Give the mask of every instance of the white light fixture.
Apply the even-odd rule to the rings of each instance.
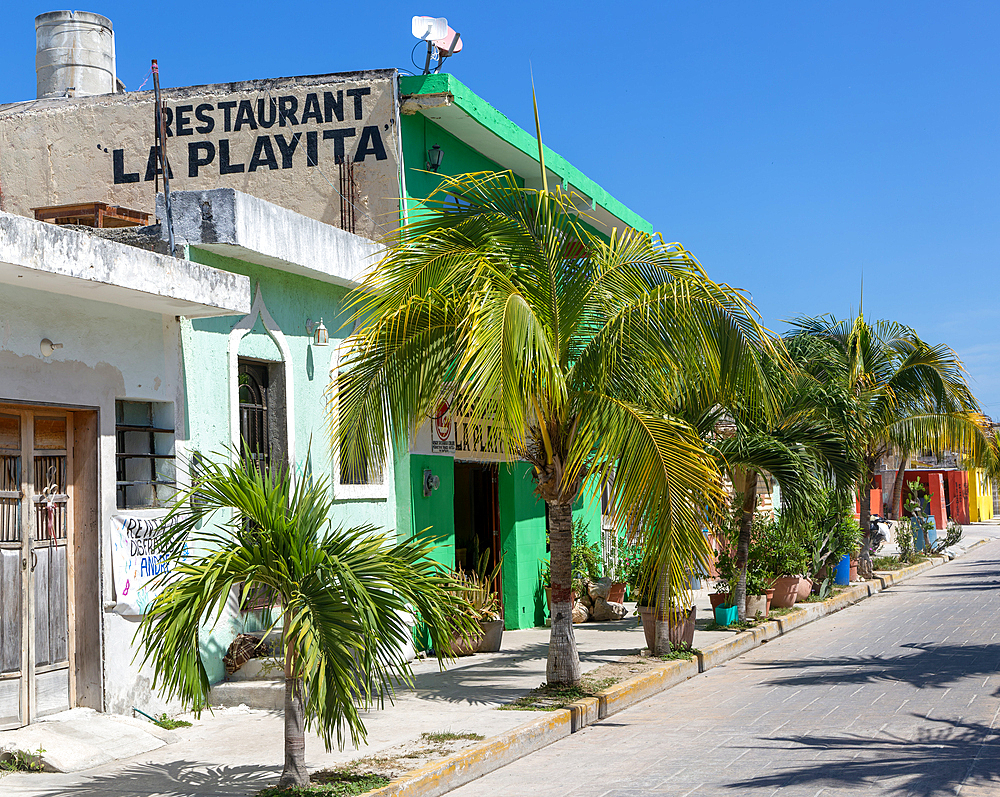
[[[329,345],[329,339],[328,332],[321,317],[320,322],[314,322],[307,319],[306,326],[307,332],[313,336],[313,345],[319,347],[325,346]]]
[[[437,172],[443,160],[443,151],[438,144],[434,144],[428,152],[427,155],[428,161],[427,166],[430,171]]]
[[[46,338],[40,342],[40,349],[42,356],[48,358],[53,354],[54,350],[63,348],[63,343],[53,343],[50,339]]]

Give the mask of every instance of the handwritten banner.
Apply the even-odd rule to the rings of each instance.
[[[161,583],[152,581],[169,570],[169,562],[161,557],[157,549],[162,518],[142,518],[118,515],[111,515],[112,562],[117,601],[114,611],[125,616],[143,615],[160,591]]]

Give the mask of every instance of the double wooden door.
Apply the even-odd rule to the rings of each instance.
[[[0,407],[0,729],[25,725],[39,717],[67,709],[72,705],[71,665],[73,648],[70,618],[71,570],[69,560],[73,536],[72,507],[72,468],[73,414],[56,410]]]

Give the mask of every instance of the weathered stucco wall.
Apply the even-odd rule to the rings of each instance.
[[[179,325],[174,317],[15,286],[4,286],[0,308],[0,401],[52,404],[65,407],[96,408],[99,421],[98,472],[101,578],[93,587],[102,607],[101,617],[104,670],[104,708],[121,714],[134,706],[163,710],[163,701],[151,694],[149,676],[133,665],[135,620],[111,613],[115,598],[111,561],[110,516],[125,511],[116,509],[116,473],[115,400],[121,398],[172,403],[179,418],[184,409],[179,366]],[[47,358],[41,357],[39,342],[46,337],[65,346]],[[178,422],[178,449],[183,448],[182,427]]]
[[[163,92],[168,123],[166,151],[171,168],[171,189],[180,190],[231,187],[336,226],[350,228],[341,215],[341,194],[351,193],[347,172],[353,170],[354,232],[377,239],[397,226],[399,189],[394,69],[167,89]],[[152,155],[154,143],[154,99],[152,91],[18,103],[0,108],[0,183],[5,211],[32,217],[31,207],[100,201],[154,213],[157,165]]]

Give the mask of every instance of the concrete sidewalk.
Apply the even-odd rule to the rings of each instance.
[[[281,713],[233,707],[205,715],[190,728],[151,734],[168,742],[121,761],[97,758],[95,768],[73,773],[10,774],[0,779],[0,791],[5,795],[214,795],[218,794],[245,795],[275,782],[283,760],[283,733]],[[441,671],[433,660],[414,662],[414,690],[398,695],[394,704],[364,714],[369,737],[365,746],[326,753],[321,740],[311,734],[307,739],[307,766],[315,771],[412,741],[422,733],[444,731],[477,733],[487,737],[505,738],[513,729],[539,717],[537,712],[493,711],[544,682],[549,629],[504,632],[502,652],[462,658]],[[40,723],[18,731],[0,733],[0,747],[42,747],[54,755],[74,742],[94,745],[104,756],[137,751],[123,746],[131,731],[118,744],[100,730],[117,720],[91,715],[85,718],[77,711],[74,716]],[[584,673],[645,647],[643,633],[634,616],[618,622],[584,624],[574,627]],[[707,589],[696,593],[699,621],[694,646],[712,650],[736,635],[730,631],[703,631],[711,616]],[[963,545],[1000,537],[1000,526],[993,524],[969,524]],[[18,735],[31,733],[31,743],[11,745]],[[132,729],[139,723],[118,723]]]

